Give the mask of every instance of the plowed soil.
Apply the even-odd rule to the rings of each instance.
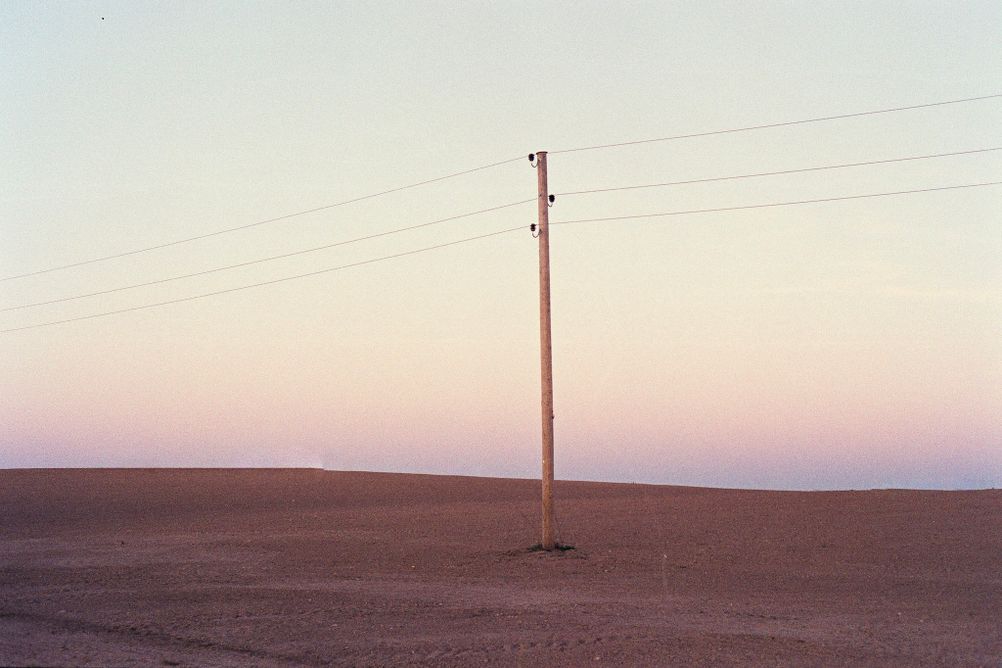
[[[556,484],[558,539],[575,548],[551,553],[529,549],[537,540],[539,481],[304,470],[160,470],[0,470],[0,664],[264,666],[311,665],[819,665],[1002,665],[1002,491],[944,492],[919,491],[805,492],[747,491],[562,481]]]

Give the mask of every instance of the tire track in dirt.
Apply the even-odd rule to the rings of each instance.
[[[217,642],[203,638],[193,638],[168,633],[142,625],[106,624],[78,619],[25,611],[7,610],[0,610],[0,619],[10,619],[26,621],[48,627],[57,631],[78,632],[90,634],[108,634],[147,646],[152,643],[160,645],[168,649],[215,651],[252,659],[265,660],[293,665],[307,665],[322,666],[328,663],[311,662],[304,657],[266,651]]]

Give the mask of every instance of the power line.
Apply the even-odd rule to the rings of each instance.
[[[518,226],[476,236],[371,259],[266,281],[159,302],[110,311],[24,326],[0,330],[0,334],[33,329],[91,319],[191,301],[284,282],[371,264],[444,248],[504,234],[519,230],[525,230],[525,226]]]
[[[525,160],[524,156],[521,156],[445,175],[338,202],[262,220],[146,247],[29,272],[0,278],[0,282],[33,276],[138,254],[170,247],[194,241],[277,222],[374,198],[442,181],[518,161]]]
[[[132,250],[0,278],[0,282],[33,276],[162,249],[190,242],[293,218],[430,184],[522,160],[520,156],[401,186],[362,196],[237,226]],[[575,152],[707,136],[796,125],[948,105],[1002,97],[1001,93],[981,96],[900,107],[797,120],[688,134],[550,151],[551,154]]]
[[[130,289],[145,287],[218,272],[319,251],[431,226],[446,222],[504,209],[537,201],[533,198],[525,200],[456,215],[419,224],[395,229],[310,248],[239,263],[166,278],[61,298],[10,307],[0,308],[0,312],[18,310],[118,292]]]
[[[91,319],[195,300],[279,283],[417,254],[512,232],[524,228],[519,226],[476,236],[339,266],[191,296],[94,314],[25,326],[0,330],[0,334],[26,330]],[[1002,181],[995,181],[918,189],[780,202],[651,213],[550,222],[550,225],[563,225],[675,216],[789,206],[869,198],[1002,185]]]
[[[558,193],[557,196],[565,196],[619,191],[723,181],[810,172],[911,161],[974,154],[1002,150],[1002,146],[945,153],[876,160],[792,169],[715,177],[626,186],[599,188]]]
[[[651,218],[723,212],[798,205],[900,195],[989,186],[1002,185],[1002,181],[979,183],[937,187],[900,191],[864,194],[823,198],[736,206],[686,210],[594,218],[552,222],[549,225],[563,225]]]
[[[1002,93],[922,104],[811,118],[749,126],[654,138],[580,147],[552,151],[548,153],[555,154],[585,151],[676,140],[783,127],[889,113],[941,106],[998,98],[1002,97]]]
[[[0,330],[0,334],[46,327],[191,301],[299,279],[422,253],[521,230],[523,225],[458,240],[366,260],[276,279],[159,302],[110,311],[24,326]],[[988,182],[898,191],[760,204],[627,215],[551,222],[550,225],[562,225],[674,216],[820,203],[858,199],[1001,185],[1002,181]]]

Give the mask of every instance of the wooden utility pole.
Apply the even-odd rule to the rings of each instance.
[[[555,547],[553,520],[553,498],[552,493],[554,473],[553,392],[550,291],[549,247],[548,238],[548,211],[550,203],[547,178],[547,152],[535,153],[538,185],[538,228],[540,307],[541,388],[542,446],[542,533],[541,548],[552,551]]]

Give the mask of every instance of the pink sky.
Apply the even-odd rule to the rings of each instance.
[[[1002,8],[993,2],[903,8],[899,3],[766,5],[752,11],[721,2],[637,5],[625,12],[542,3],[528,23],[523,10],[505,3],[446,12],[415,4],[281,7],[163,6],[115,2],[102,9],[10,5],[0,8],[0,101],[8,112],[0,126],[0,278],[155,245],[390,189],[493,162],[513,161],[468,175],[198,242],[0,283],[0,309],[96,291],[308,248],[535,197],[535,171],[518,155],[549,148],[553,221],[754,204],[998,181],[1002,151],[764,178],[574,196],[575,191],[998,147],[1000,99],[680,141],[561,153],[563,149],[996,94]],[[1002,486],[1002,188],[996,186],[790,207],[552,228],[556,477],[773,488]],[[0,466],[298,466],[535,477],[539,468],[537,267],[530,204],[279,261],[114,294],[0,313],[0,330],[136,306],[357,262],[523,225],[522,231],[418,255],[215,298],[0,335]]]

